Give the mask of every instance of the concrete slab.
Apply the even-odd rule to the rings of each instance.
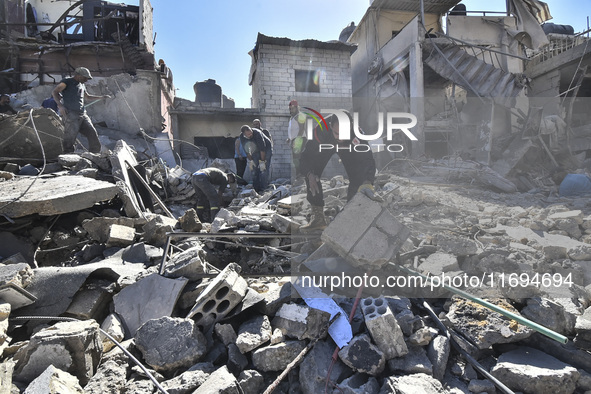
[[[118,188],[113,184],[80,176],[61,176],[59,177],[18,178],[5,182],[0,191],[0,214],[12,217],[20,217],[35,214],[49,216],[73,212],[92,207],[96,203],[110,200],[118,194]]]
[[[367,270],[371,268],[378,268],[390,261],[411,232],[391,214],[389,210],[359,192],[343,209],[323,232],[321,238],[337,253],[355,267],[362,267]]]

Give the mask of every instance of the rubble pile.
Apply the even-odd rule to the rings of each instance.
[[[60,156],[57,164],[36,177],[4,177],[1,203],[6,220],[0,235],[3,245],[0,269],[0,392],[34,392],[53,385],[58,392],[117,393],[259,393],[269,388],[277,392],[420,393],[499,392],[499,384],[524,393],[570,393],[591,391],[591,317],[590,313],[591,209],[586,199],[563,198],[544,192],[502,194],[476,187],[380,174],[375,185],[384,202],[366,201],[360,193],[346,205],[346,181],[341,177],[323,181],[329,226],[322,234],[296,235],[308,212],[303,186],[275,185],[261,196],[248,186],[225,196],[226,205],[212,223],[201,223],[193,209],[190,175],[182,169],[137,164],[135,150],[121,142],[113,152]],[[388,276],[401,275],[398,266],[421,275],[482,278],[482,285],[464,284],[461,288],[475,297],[471,300],[440,288],[423,292],[407,286],[398,289],[361,285],[362,289],[324,283],[306,287],[297,276],[334,274]],[[565,346],[521,321],[537,323],[570,340]],[[520,322],[485,306],[480,298],[520,317]],[[54,193],[35,193],[36,183]]]

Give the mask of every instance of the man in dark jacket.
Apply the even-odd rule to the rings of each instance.
[[[259,129],[254,129],[247,125],[242,125],[241,130],[240,140],[244,150],[247,155],[248,165],[253,177],[253,187],[258,192],[265,190],[268,184],[268,173],[270,168],[272,153],[272,148],[270,140]]]
[[[211,222],[217,214],[222,204],[222,196],[228,184],[234,191],[236,183],[236,177],[231,173],[227,174],[218,168],[211,167],[201,169],[193,173],[191,181],[196,193],[197,199],[197,213],[200,220],[204,222]],[[218,188],[216,191],[216,185]]]
[[[324,229],[327,225],[324,213],[324,203],[322,187],[320,180],[322,172],[335,152],[339,157],[346,171],[349,181],[347,200],[351,200],[358,191],[367,195],[371,198],[375,198],[373,191],[373,183],[375,179],[376,167],[372,152],[363,150],[355,151],[354,146],[360,144],[356,137],[351,140],[339,140],[339,124],[336,114],[326,117],[328,128],[317,126],[314,130],[313,138],[307,141],[300,160],[301,172],[305,178],[307,189],[307,199],[312,208],[312,217],[309,223],[299,228],[303,232]]]

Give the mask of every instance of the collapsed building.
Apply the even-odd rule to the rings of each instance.
[[[60,392],[192,392],[201,393],[316,392],[530,393],[591,391],[590,324],[591,211],[586,197],[562,197],[548,175],[557,170],[584,170],[588,147],[586,102],[588,49],[586,35],[540,24],[550,15],[541,1],[513,0],[506,13],[471,14],[454,0],[374,0],[357,26],[347,26],[337,41],[297,40],[259,35],[251,55],[252,108],[236,108],[213,79],[195,83],[195,101],[174,97],[172,73],[163,62],[155,63],[151,41],[151,5],[142,0],[139,7],[97,1],[71,2],[71,6],[11,0],[3,1],[2,57],[15,68],[2,73],[2,92],[14,94],[20,113],[1,116],[0,227],[0,392],[31,392],[59,384]],[[374,185],[382,203],[358,194],[347,204],[347,181],[336,159],[324,175],[325,211],[331,222],[324,232],[307,235],[297,232],[307,215],[306,186],[290,180],[286,103],[293,99],[308,108],[344,108],[358,114],[361,127],[370,133],[379,128],[379,112],[413,113],[418,118],[415,143],[398,133],[391,138],[406,149],[387,156],[380,167]],[[240,126],[257,117],[274,133],[276,165],[273,185],[259,195],[248,185],[224,194],[225,207],[211,223],[201,223],[196,214],[190,172],[205,166],[232,167],[233,142]],[[55,83],[81,64],[98,76],[88,85],[90,91],[114,96],[87,108],[106,149],[95,155],[78,146],[77,154],[61,154],[61,120],[53,110],[38,108]],[[45,21],[29,19],[29,6]]]

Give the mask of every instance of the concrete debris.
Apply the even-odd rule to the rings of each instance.
[[[379,204],[359,192],[346,206],[335,219],[322,233],[322,240],[328,244],[342,257],[349,261],[353,266],[369,268],[380,268],[393,258],[395,254],[410,234],[409,230],[402,224],[386,209]]]
[[[375,345],[371,341],[370,337],[366,334],[362,334],[353,338],[348,345],[342,348],[339,352],[339,358],[348,366],[355,371],[368,374],[372,376],[376,376],[384,370],[386,363],[386,359],[384,353]]]
[[[29,384],[24,392],[28,394],[35,394],[48,393],[52,394],[65,393],[81,393],[90,392],[82,389],[77,378],[69,373],[61,370],[52,365],[49,365],[46,370]]]
[[[486,349],[495,344],[516,342],[526,338],[533,334],[533,330],[503,316],[496,312],[490,310],[472,301],[454,297],[448,313],[447,317],[452,324],[466,336],[480,349]],[[513,312],[517,312],[511,305],[501,300],[497,300],[503,308]]]
[[[116,196],[118,191],[116,186],[108,182],[88,178],[80,176],[67,176],[63,177],[20,178],[12,180],[0,189],[0,214],[15,218],[36,214],[50,216],[79,211],[91,207],[95,204],[111,200]],[[51,189],[51,193],[46,192]]]
[[[241,352],[244,354],[249,352],[259,347],[270,340],[272,334],[271,325],[267,316],[264,315],[255,317],[243,323],[238,330],[236,344]]]
[[[182,367],[188,368],[196,363],[205,354],[207,346],[206,339],[193,321],[189,319],[172,318],[166,316],[156,319],[150,320],[143,324],[137,331],[134,338],[137,347],[141,352],[145,361],[158,372],[172,371]]]
[[[235,264],[229,264],[199,295],[193,307],[186,318],[193,318],[197,324],[204,328],[209,328],[228,314],[245,296],[248,286],[245,280],[239,275],[240,267]]]
[[[553,393],[573,393],[576,388],[576,383],[580,376],[579,372],[574,368],[541,351],[526,347],[520,347],[517,349],[501,354],[496,364],[491,370],[491,374],[500,380],[511,389],[528,393],[540,393],[544,392]]]
[[[16,364],[14,374],[14,380],[30,383],[38,377],[51,365],[61,370],[69,373],[77,377],[81,385],[86,385],[94,374],[100,362],[103,350],[99,334],[99,326],[94,320],[74,322],[62,322],[41,330],[33,335],[28,343],[17,351],[14,357]]]
[[[528,393],[567,393],[591,391],[591,206],[585,198],[562,198],[544,176],[534,179],[519,172],[537,145],[516,135],[513,149],[503,148],[492,168],[466,160],[446,160],[400,165],[410,175],[406,178],[383,171],[376,175],[375,192],[383,198],[381,204],[359,193],[346,203],[348,180],[341,175],[323,180],[327,229],[311,237],[298,232],[310,211],[304,183],[278,182],[259,194],[249,184],[223,194],[223,207],[211,224],[198,219],[190,171],[180,166],[169,168],[152,158],[140,140],[113,142],[100,153],[62,154],[61,147],[50,152],[54,160],[42,172],[38,162],[0,163],[0,365],[0,392],[47,392],[47,386],[59,387],[52,392],[121,392],[142,394],[159,390],[144,371],[99,330],[99,326],[142,362],[168,393],[260,393],[270,386],[282,372],[287,372],[275,391],[309,394],[323,392],[356,393],[410,393],[495,392],[493,378],[486,379],[465,362],[417,300],[419,295],[431,303],[455,340],[494,376],[513,389]],[[390,263],[435,277],[479,279],[456,286],[570,338],[564,347],[473,301],[434,290],[424,298],[419,285],[344,283],[348,276],[400,277]],[[528,184],[534,185],[528,193],[514,192]],[[82,320],[58,322],[58,316]],[[358,303],[352,298],[361,289]],[[301,277],[310,273],[309,283]]]
[[[281,371],[285,370],[289,363],[295,359],[306,346],[305,341],[299,341],[289,340],[278,344],[258,348],[252,352],[252,362],[254,367],[259,371],[265,372],[272,371]]]
[[[370,298],[361,300],[361,306],[365,319],[365,323],[371,336],[378,347],[385,355],[386,360],[406,355],[408,350],[402,331],[385,298]]]

